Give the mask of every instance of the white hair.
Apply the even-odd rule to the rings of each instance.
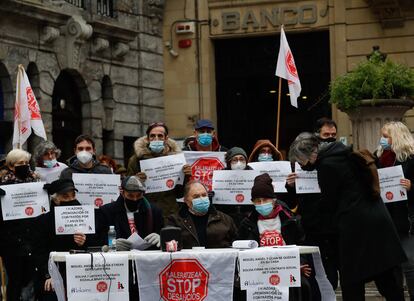
[[[13,166],[19,161],[24,160],[28,162],[30,161],[31,155],[30,153],[24,150],[20,149],[13,149],[7,154],[6,159],[6,163],[9,167]]]

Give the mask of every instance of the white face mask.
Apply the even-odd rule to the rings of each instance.
[[[89,163],[92,160],[93,154],[87,151],[81,151],[76,155],[78,160],[83,164],[85,164]]]
[[[238,161],[235,163],[231,163],[231,169],[234,170],[244,170],[246,167],[246,163],[244,162]]]

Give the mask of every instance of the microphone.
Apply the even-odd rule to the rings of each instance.
[[[108,245],[103,245],[101,249],[101,251],[105,253],[108,252],[109,252],[110,249]]]

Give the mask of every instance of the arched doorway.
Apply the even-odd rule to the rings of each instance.
[[[52,122],[53,126],[52,133],[54,143],[62,150],[61,161],[65,161],[73,155],[73,143],[76,137],[82,133],[82,106],[84,94],[82,90],[86,90],[86,86],[81,77],[76,71],[68,70],[62,70],[55,82],[52,98]]]
[[[13,91],[11,79],[7,69],[4,64],[0,62],[0,154],[4,154],[11,149],[11,140],[13,133]]]

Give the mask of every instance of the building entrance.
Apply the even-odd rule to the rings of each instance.
[[[257,139],[268,139],[275,143],[276,131],[278,77],[274,76],[278,56],[280,35],[262,37],[215,40],[216,86],[218,128],[220,142],[226,146],[241,146],[249,153]],[[302,92],[298,102],[298,109],[290,105],[287,82],[283,80],[282,89],[279,149],[285,153],[296,135],[303,131],[313,131],[314,124],[317,119],[324,116],[331,117],[328,88],[330,79],[329,31],[320,31],[308,33],[287,33],[287,38],[296,63],[302,87]]]

